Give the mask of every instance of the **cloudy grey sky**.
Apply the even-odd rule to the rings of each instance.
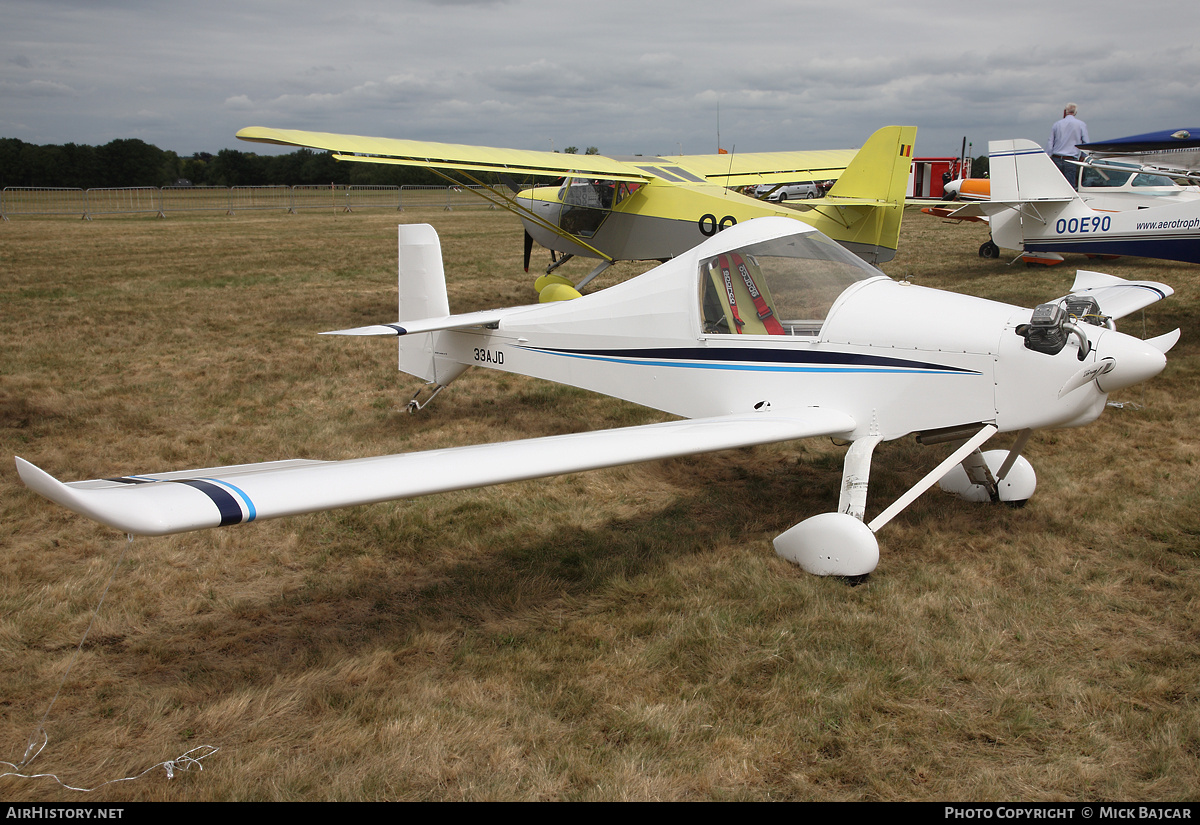
[[[691,0],[336,0],[212,0],[188,4],[150,0],[4,0],[0,36],[0,135],[37,143],[102,143],[131,136],[182,154],[231,148],[272,151],[234,139],[237,128],[256,125],[534,149],[598,146],[603,154],[709,153],[720,144],[739,151],[856,147],[877,127],[889,124],[916,124],[919,155],[954,155],[965,136],[982,155],[989,139],[1024,137],[1044,143],[1065,102],[1076,101],[1094,139],[1200,125],[1200,51],[1194,6],[1182,0],[943,2],[901,0]]]

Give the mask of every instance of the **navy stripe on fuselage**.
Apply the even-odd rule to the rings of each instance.
[[[1200,237],[1194,234],[1187,236],[1151,236],[1099,239],[1077,239],[1063,238],[1051,240],[1025,240],[1025,251],[1051,251],[1101,255],[1106,254],[1200,263]]]
[[[524,347],[535,352],[585,359],[639,365],[724,370],[791,372],[815,372],[934,373],[978,375],[980,371],[929,362],[861,354],[832,352],[731,347],[693,348],[570,349]]]
[[[1034,148],[1014,150],[991,154],[991,158],[995,159],[1036,154],[1046,154],[1039,146]]]

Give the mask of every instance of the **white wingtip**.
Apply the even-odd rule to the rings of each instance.
[[[18,456],[14,456],[18,474],[24,484],[31,490],[47,498],[71,509],[75,509],[73,505],[74,498],[69,488],[49,474]]]

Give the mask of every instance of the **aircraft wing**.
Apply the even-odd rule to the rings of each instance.
[[[1085,296],[1094,298],[1103,314],[1114,319],[1119,319],[1173,294],[1173,289],[1166,284],[1147,281],[1130,281],[1103,273],[1084,270],[1078,270],[1072,289],[1071,296]]]
[[[659,177],[682,183],[710,182],[729,187],[755,184],[837,179],[858,152],[853,149],[731,154],[614,158],[598,155],[581,155],[532,150],[524,150],[257,127],[246,127],[236,134],[240,140],[329,150],[340,160],[398,164],[427,168],[551,176],[556,177],[582,173],[604,179],[637,182]]]
[[[28,488],[73,511],[130,534],[161,535],[477,487],[652,460],[816,436],[848,433],[856,426],[849,414],[811,406],[789,412],[769,411],[724,416],[343,461],[293,460],[63,483],[17,456],[17,471]]]
[[[1172,170],[1178,172],[1200,172],[1200,128],[1187,128],[1175,130],[1166,130],[1103,141],[1096,141],[1079,146],[1093,156],[1109,158],[1124,158],[1148,165],[1147,170],[1162,174],[1170,174]]]
[[[854,149],[708,155],[686,155],[663,160],[676,160],[680,166],[705,177],[708,181],[727,187],[837,179],[845,170],[858,152]]]
[[[655,172],[640,169],[632,164],[600,155],[582,155],[533,150],[523,150],[351,135],[258,127],[248,127],[239,131],[236,137],[246,141],[315,148],[334,152],[338,160],[399,164],[426,168],[559,177],[578,173],[611,180],[642,182],[656,176]]]
[[[940,218],[958,220],[972,222],[988,222],[989,218],[985,216],[970,214],[963,214],[960,207],[956,208],[941,206],[926,206],[921,209],[923,213]]]
[[[1100,170],[1128,173],[1132,171],[1153,175],[1159,175],[1179,179],[1186,179],[1192,183],[1200,182],[1200,150],[1174,150],[1179,154],[1157,153],[1109,157],[1098,154],[1085,156],[1077,165]]]

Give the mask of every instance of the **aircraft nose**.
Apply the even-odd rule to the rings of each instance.
[[[1145,341],[1120,333],[1109,333],[1104,336],[1097,351],[1098,360],[1111,359],[1113,363],[1111,369],[1096,378],[1096,386],[1105,394],[1134,385],[1153,377],[1162,371],[1166,364],[1165,351],[1154,346],[1154,342]]]

